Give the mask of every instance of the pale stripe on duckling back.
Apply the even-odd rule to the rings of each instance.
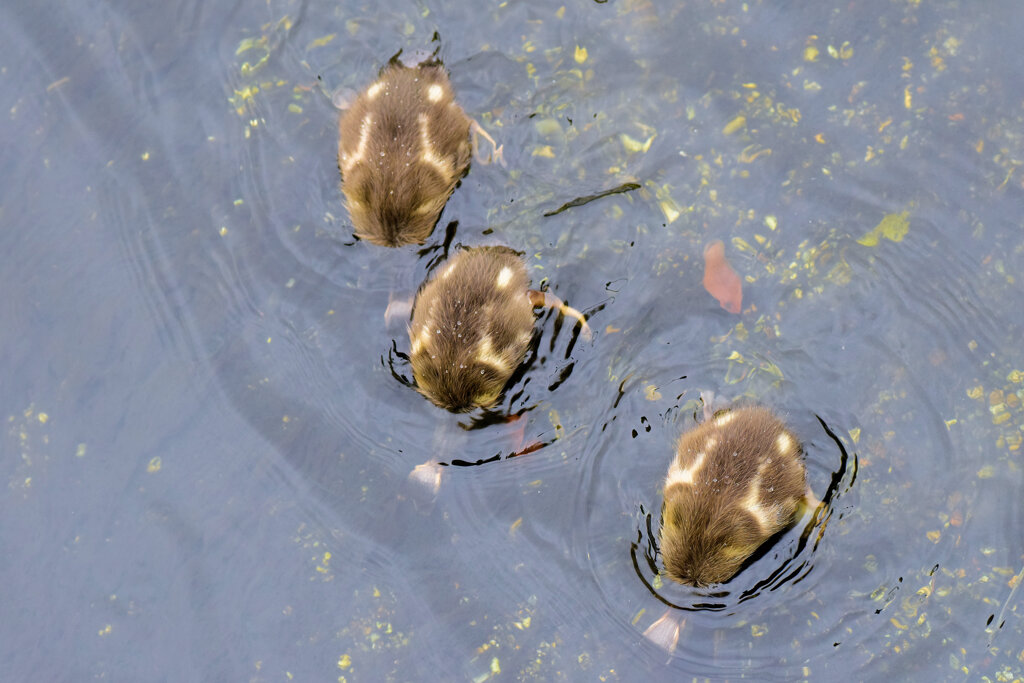
[[[355,151],[352,155],[344,154],[342,161],[342,171],[346,173],[365,158],[370,134],[373,124],[373,113],[367,113],[362,120],[360,126],[359,139]]]

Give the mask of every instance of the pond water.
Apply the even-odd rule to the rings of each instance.
[[[660,680],[697,679],[1022,680],[1024,671],[1024,480],[1021,458],[1024,429],[1024,168],[1024,63],[1013,49],[1024,29],[1018,3],[903,0],[805,3],[747,2],[309,2],[14,2],[0,8],[0,100],[5,117],[0,180],[2,492],[0,498],[1,655],[8,680]],[[826,518],[789,529],[728,584],[706,591],[662,581],[655,546],[663,480],[676,437],[694,424],[704,392],[773,405],[805,442],[810,487],[831,502]],[[337,182],[335,91],[363,88],[395,51],[439,47],[463,107],[503,143],[508,167],[473,165],[425,246],[388,250],[354,240]],[[412,295],[450,245],[504,243],[525,253],[532,279],[588,313],[596,336],[588,344],[548,313],[538,318],[538,342],[498,411],[520,420],[441,412],[406,385],[408,337],[382,315],[390,300]],[[702,287],[704,245],[718,238],[744,285],[741,313],[726,312]],[[430,459],[480,466],[447,467],[436,498],[406,480],[413,467]],[[686,620],[672,654],[642,636],[665,611]],[[546,216],[566,203],[631,183],[639,186]]]

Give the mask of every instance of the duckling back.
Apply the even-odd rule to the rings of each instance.
[[[433,403],[456,413],[492,405],[497,401],[510,377],[523,360],[532,336],[534,321],[533,307],[527,295],[528,279],[524,264],[516,252],[506,247],[483,247],[462,250],[422,287],[415,300],[409,332],[411,346],[410,359],[417,388]]]
[[[440,63],[428,62],[409,68],[394,58],[382,71],[378,79],[365,90],[339,120],[339,166],[342,176],[342,187],[356,234],[361,238],[382,246],[396,246],[423,242],[429,237],[450,194],[468,168],[471,151],[469,119],[456,102],[448,77]]]
[[[764,407],[742,407],[723,414],[682,435],[665,481],[661,534],[661,551],[668,576],[679,582],[700,586],[728,581],[759,546],[790,523],[806,490],[801,444],[780,419]]]

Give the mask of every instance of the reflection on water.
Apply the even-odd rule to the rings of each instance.
[[[910,679],[1021,678],[1022,446],[1024,366],[1018,305],[1022,292],[1019,65],[999,51],[1024,29],[1015,4],[995,2],[984,16],[957,2],[819,4],[796,12],[775,3],[660,5],[629,0],[568,6],[394,2],[366,6],[350,2],[171,3],[142,9],[116,2],[3,6],[0,91],[9,125],[0,186],[4,447],[0,574],[11,602],[0,630],[0,650],[12,678],[415,680],[426,665],[442,680],[720,677]],[[660,516],[660,487],[676,436],[692,425],[695,396],[706,390],[775,407],[804,441],[811,489],[829,494],[828,511],[783,533],[729,583],[701,593],[661,580],[653,538]],[[459,103],[504,144],[507,168],[473,165],[425,246],[385,250],[354,241],[337,185],[337,114],[328,93],[365,84],[391,53],[429,45],[436,31]],[[384,323],[391,298],[410,296],[453,246],[497,242],[524,252],[531,280],[589,314],[595,341],[577,344],[554,314],[539,317],[532,350],[496,414],[448,415],[407,386],[407,334]],[[743,283],[741,312],[724,311],[702,285],[704,246],[717,239]],[[672,604],[687,620],[672,656],[641,635]],[[447,467],[436,498],[410,487],[407,474],[426,460],[481,465]],[[54,641],[75,658],[51,658]]]

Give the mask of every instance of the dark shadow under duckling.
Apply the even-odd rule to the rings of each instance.
[[[342,187],[356,236],[375,244],[393,247],[424,242],[431,234],[443,208],[458,182],[468,170],[473,146],[470,131],[489,137],[456,103],[450,81],[441,63],[433,58],[412,66],[403,65],[396,54],[382,70],[377,80],[365,89],[339,119],[338,162],[342,177]],[[495,157],[500,160],[501,149],[495,146]]]
[[[680,583],[702,586],[728,581],[763,543],[790,524],[804,502],[816,502],[807,487],[801,445],[798,439],[773,412],[764,407],[746,406],[722,413],[681,436],[664,484],[664,502],[660,535],[660,547],[667,575]]]
[[[583,315],[551,294],[529,289],[529,280],[524,262],[517,252],[505,246],[464,248],[440,268],[439,272],[422,286],[414,301],[412,319],[408,329],[410,340],[410,362],[418,390],[434,404],[455,413],[490,407],[498,401],[509,379],[524,359],[532,337],[535,318],[533,309],[540,306],[555,308],[581,322],[583,335],[588,339],[591,333]]]

